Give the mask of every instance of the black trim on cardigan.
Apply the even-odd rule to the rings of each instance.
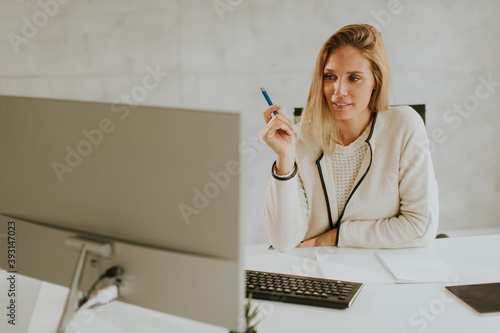
[[[340,216],[338,220],[335,225],[338,228],[337,235],[335,244],[337,247],[338,243],[339,235],[340,231],[341,221],[344,215],[345,210],[350,200],[357,189],[366,176],[371,167],[373,156],[373,152],[372,147],[370,143],[367,138],[366,144],[367,143],[368,144],[370,151],[370,162],[365,172],[352,191],[347,200]]]
[[[276,179],[281,181],[285,181],[291,179],[296,175],[298,170],[298,166],[297,165],[295,161],[294,163],[294,168],[293,172],[290,176],[284,177],[279,176],[275,174],[274,169],[275,171],[276,162],[277,161],[275,161],[272,166],[272,176]]]
[[[353,189],[350,194],[347,200],[340,216],[337,222],[336,221],[336,225],[338,224],[340,229],[340,222],[342,219],[344,215],[345,210],[350,200],[357,189],[366,176],[371,166],[373,158],[373,152],[372,147],[370,141],[371,138],[374,130],[377,114],[375,111],[371,129],[369,135],[365,141],[368,145],[370,149],[370,162],[365,172]]]
[[[328,196],[325,185],[320,164],[319,164],[324,155],[323,151],[320,157],[316,161],[322,185],[327,207],[329,219],[330,229],[338,228],[336,237],[335,246],[338,246],[339,237],[340,231],[341,221],[344,215],[345,210],[350,200],[357,189],[365,178],[371,166],[373,158],[373,150],[370,141],[374,131],[377,116],[377,112],[374,112],[371,129],[367,139],[364,141],[368,144],[370,151],[370,162],[365,172],[361,178],[351,192],[345,204],[341,214],[334,226],[332,219],[331,210],[330,208]]]
[[[340,229],[341,223],[339,223],[337,229],[336,239],[335,242],[334,246],[338,246],[339,239]]]
[[[323,151],[320,156],[316,161],[316,163],[318,170],[325,198],[326,202],[327,209],[330,227],[330,230],[334,228],[331,212],[328,195],[326,190],[326,186],[324,180],[321,167],[320,162],[324,155]]]

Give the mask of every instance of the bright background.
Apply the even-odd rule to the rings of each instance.
[[[260,140],[260,130],[263,125],[261,114],[267,105],[259,90],[264,85],[275,103],[291,108],[303,106],[306,98],[316,55],[323,42],[340,27],[353,23],[371,23],[380,29],[384,38],[392,73],[391,104],[427,104],[427,127],[433,148],[433,160],[440,191],[441,216],[440,230],[500,227],[500,111],[500,4],[498,0],[461,1],[451,0],[349,1],[315,0],[303,1],[235,0],[205,1],[123,0],[59,0],[0,1],[0,94],[112,102],[142,83],[149,66],[170,73],[159,87],[149,92],[142,104],[214,110],[240,111],[242,115],[242,206],[241,215],[247,227],[247,242],[258,243],[266,241],[262,223],[262,210],[273,154]],[[29,30],[26,22],[38,24],[37,31]],[[24,30],[30,37],[16,44],[22,34]],[[485,87],[483,80],[497,82]]]

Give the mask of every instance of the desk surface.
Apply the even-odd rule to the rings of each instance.
[[[372,263],[366,260],[375,250],[343,248],[328,248],[329,256],[353,257],[352,266],[360,264],[366,267],[367,274],[362,281],[365,285],[350,309],[336,310],[308,307],[290,304],[263,302],[264,308],[268,314],[268,318],[262,322],[259,333],[274,332],[321,332],[337,329],[341,332],[395,332],[399,333],[424,332],[498,332],[500,325],[500,315],[484,316],[479,315],[444,290],[444,285],[495,282],[500,281],[500,235],[461,237],[435,240],[430,248],[390,250],[391,253],[403,253],[414,254],[430,251],[435,253],[456,273],[456,280],[449,283],[394,284],[388,280],[384,281],[379,277],[379,271],[373,268]],[[275,253],[269,255],[270,259],[263,261],[264,254],[255,247],[247,256],[247,268],[256,269],[261,266],[267,269],[274,264],[274,271],[285,273],[301,268],[309,275],[314,276],[318,275],[318,271],[304,261],[293,261],[290,256],[306,258],[313,257],[313,249],[296,249],[287,254]]]
[[[500,325],[500,315],[480,316],[444,290],[444,286],[458,282],[443,283],[395,284],[384,274],[384,270],[371,259],[375,250],[327,247],[323,248],[296,249],[285,254],[267,250],[265,246],[248,246],[246,254],[245,268],[288,273],[342,279],[350,274],[366,284],[350,309],[342,310],[328,309],[264,301],[258,301],[264,319],[258,328],[258,333],[277,332],[321,332],[337,330],[341,332],[395,332],[399,333],[426,332],[497,332]],[[462,237],[436,240],[429,248],[390,250],[390,253],[414,254],[429,251],[436,253],[455,273],[459,284],[500,282],[500,235]],[[89,313],[76,321],[80,332],[226,332],[222,329],[118,302],[109,306],[94,313]],[[25,321],[24,329],[7,327],[4,319],[0,324],[1,332],[54,332],[67,292],[65,288],[26,278],[18,281],[26,291],[23,297],[29,323]],[[309,259],[319,252],[320,256],[333,258],[346,268],[336,275],[321,270],[321,264],[314,266]]]

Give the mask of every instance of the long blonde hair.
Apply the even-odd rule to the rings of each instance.
[[[323,92],[324,72],[324,67],[329,56],[334,49],[345,46],[352,46],[359,50],[370,62],[372,71],[375,81],[375,88],[367,107],[373,112],[385,110],[388,108],[388,89],[390,78],[390,72],[387,58],[382,38],[380,32],[370,25],[364,24],[355,24],[343,27],[333,34],[322,46],[317,57],[316,63],[308,97],[302,116],[302,126],[309,124],[314,138],[317,144],[325,151],[330,153],[333,152],[335,145],[340,142],[340,136],[337,122],[332,115],[326,98]]]

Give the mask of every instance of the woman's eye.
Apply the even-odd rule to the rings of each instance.
[[[360,80],[360,78],[358,77],[351,77],[351,81],[356,82]]]
[[[326,74],[323,76],[329,80],[333,80],[336,78],[330,74]]]

